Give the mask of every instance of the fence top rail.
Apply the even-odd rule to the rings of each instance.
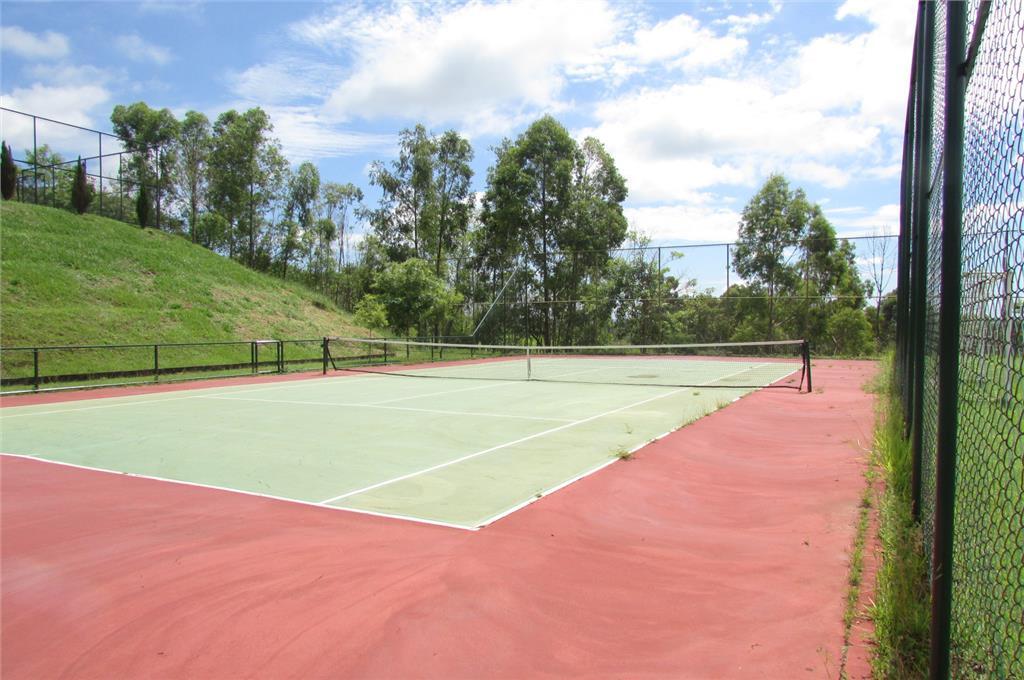
[[[130,349],[164,347],[191,347],[237,345],[266,344],[267,340],[257,340],[215,341],[204,342],[150,343],[112,344],[74,345],[44,345],[34,346],[0,347],[0,352],[44,350],[87,350],[110,349]],[[285,341],[289,342],[299,342],[297,341]]]
[[[81,126],[49,118],[42,116],[21,111],[2,106],[0,106],[0,111],[4,111],[65,126],[70,127],[87,132],[101,135],[115,139],[123,143],[129,142],[115,134]],[[140,147],[140,149],[161,149],[161,145],[156,144]]]

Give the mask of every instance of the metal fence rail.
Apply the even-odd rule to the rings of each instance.
[[[920,3],[906,131],[899,252],[896,381],[914,454],[915,506],[931,558],[932,602],[930,675],[934,678],[961,677],[1024,678],[1024,59],[1024,0]]]
[[[208,342],[0,347],[0,386],[6,394],[34,391],[77,389],[89,387],[125,385],[287,372],[299,370],[317,370],[322,369],[324,338],[311,339],[218,341]]]

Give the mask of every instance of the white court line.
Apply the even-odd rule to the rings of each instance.
[[[245,386],[228,385],[199,388],[192,388],[192,392],[203,392],[204,394],[188,394],[183,396],[147,399],[136,399],[136,397],[143,397],[152,395],[126,395],[109,397],[93,400],[77,400],[69,403],[78,404],[91,401],[98,401],[119,400],[115,403],[103,403],[93,406],[83,406],[76,408],[63,408],[44,411],[19,412],[5,415],[4,411],[27,409],[37,406],[45,406],[41,404],[13,406],[0,409],[0,420],[22,417],[111,408],[126,406],[156,404],[204,397],[208,396],[206,392],[210,390],[226,391],[227,394],[245,394],[289,387],[307,386],[311,382],[319,382],[337,379],[339,377],[323,377],[304,380],[287,381],[277,385],[254,389],[231,391],[233,388]],[[369,380],[379,380],[384,376],[369,376],[364,378],[345,379],[347,384]]]
[[[381,401],[372,402],[368,405],[388,404],[400,401],[416,399],[422,397],[436,396],[497,387],[501,387],[513,385],[520,385],[529,381],[524,378],[497,383],[494,383],[486,385],[455,389],[415,395]],[[601,367],[570,371],[556,374],[549,378],[555,378],[562,377],[599,370]],[[472,378],[463,378],[456,376],[444,376],[458,380],[467,380]],[[496,378],[493,380],[500,380],[500,378]]]
[[[387,404],[408,400],[456,393],[477,390],[521,384],[524,381],[514,381],[510,382],[498,382],[465,388],[427,393],[420,394],[385,400],[381,401],[371,402],[366,405],[373,406]]]
[[[265,399],[207,395],[195,397],[202,399],[248,402],[290,404],[332,407],[363,408],[419,412],[446,415],[486,417],[531,420],[554,422],[572,422],[570,419],[496,413],[472,412],[382,405],[376,404],[290,400]]]
[[[566,424],[515,440],[479,451],[439,464],[384,481],[321,501],[322,504],[327,504],[417,476],[438,470],[473,458],[563,430],[632,408],[679,393],[689,388],[682,388],[636,402],[586,418],[568,422]]]
[[[502,449],[582,424],[609,415],[677,394],[693,388],[686,387],[673,390],[667,393],[646,399],[583,419],[578,420],[509,442],[492,447],[417,471],[384,481],[331,498],[321,501],[322,505],[334,502],[417,476],[441,469]],[[752,365],[723,376],[718,376],[711,380],[705,381],[702,385],[725,379],[768,364]],[[636,447],[639,448],[647,443],[646,442]]]
[[[251,496],[323,509],[337,510],[359,514],[395,519],[471,531],[476,531],[477,528],[457,524],[405,515],[336,506],[326,506],[319,503],[269,494],[207,484],[174,479],[83,465],[53,460],[31,455],[0,452],[0,456],[32,460],[38,462],[115,475],[149,480]]]
[[[507,509],[483,520],[476,527],[482,528],[519,510],[535,502],[541,498],[552,494],[619,461],[619,456],[614,456],[590,469],[554,486]],[[655,437],[641,443],[629,450],[628,454],[632,454],[645,447],[663,438],[689,424],[689,422],[682,424]]]

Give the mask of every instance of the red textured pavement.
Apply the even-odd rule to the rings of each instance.
[[[7,457],[0,459],[2,502],[0,672],[4,679],[64,677],[265,677],[470,678],[495,677],[836,678],[841,655],[847,568],[872,426],[872,398],[861,389],[877,367],[871,362],[816,361],[814,395],[784,390],[758,392],[478,532],[441,528]]]

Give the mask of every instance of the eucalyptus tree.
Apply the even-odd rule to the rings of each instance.
[[[268,241],[268,220],[263,219],[263,213],[271,208],[282,192],[287,163],[281,153],[279,142],[271,137],[273,127],[266,113],[261,108],[254,108],[241,113],[231,110],[219,115],[213,126],[212,146],[208,162],[210,170],[209,199],[214,208],[224,216],[232,227],[232,236],[229,247],[231,256],[241,255],[244,262],[250,266],[257,265],[257,246]]]
[[[543,344],[551,344],[566,306],[552,304],[556,297],[578,291],[584,279],[597,280],[608,266],[608,251],[621,245],[628,229],[621,205],[626,196],[626,186],[611,157],[597,140],[587,139],[581,148],[558,121],[547,115],[534,123],[514,141],[506,140],[496,149],[496,163],[489,171],[482,215],[482,233],[477,239],[485,259],[498,266],[521,266],[526,270],[530,285],[539,288],[543,299],[540,324]]]
[[[156,209],[159,217],[165,197],[173,196],[174,186],[174,170],[177,160],[175,144],[181,125],[168,108],[157,110],[140,101],[130,105],[116,105],[111,115],[111,122],[115,134],[123,140],[125,150],[131,153],[131,158],[127,173],[131,181],[138,185],[147,185],[155,192]]]
[[[208,162],[212,145],[212,127],[207,117],[200,112],[188,111],[181,123],[180,130],[177,140],[177,164],[175,176],[179,194],[186,204],[189,236],[193,242],[197,242],[199,237],[197,227],[200,211],[205,199],[208,186]]]
[[[769,340],[774,338],[777,325],[777,299],[780,293],[792,291],[799,280],[799,270],[790,260],[791,251],[798,246],[805,233],[811,213],[811,207],[802,189],[791,190],[785,176],[773,174],[742,210],[737,244],[733,252],[733,265],[740,276],[765,291],[767,305],[764,331]]]
[[[382,162],[376,161],[370,166],[369,176],[371,184],[380,187],[382,192],[378,208],[367,211],[367,215],[376,233],[389,252],[391,259],[400,261],[410,257],[421,257],[422,230],[428,207],[432,199],[434,142],[424,126],[417,125],[412,129],[404,129],[399,136],[399,157],[390,164],[390,169]]]
[[[337,265],[339,270],[344,266],[346,255],[346,239],[348,235],[348,223],[350,210],[356,208],[364,198],[362,190],[351,183],[342,184],[331,182],[324,182],[321,188],[321,198],[324,209],[324,216],[335,224],[338,247],[338,254]]]
[[[471,185],[473,174],[470,164],[473,159],[473,151],[469,141],[453,130],[448,130],[433,141],[433,183],[430,232],[434,241],[435,275],[442,277],[442,264],[446,253],[452,253],[466,234],[474,204],[474,198]]]

